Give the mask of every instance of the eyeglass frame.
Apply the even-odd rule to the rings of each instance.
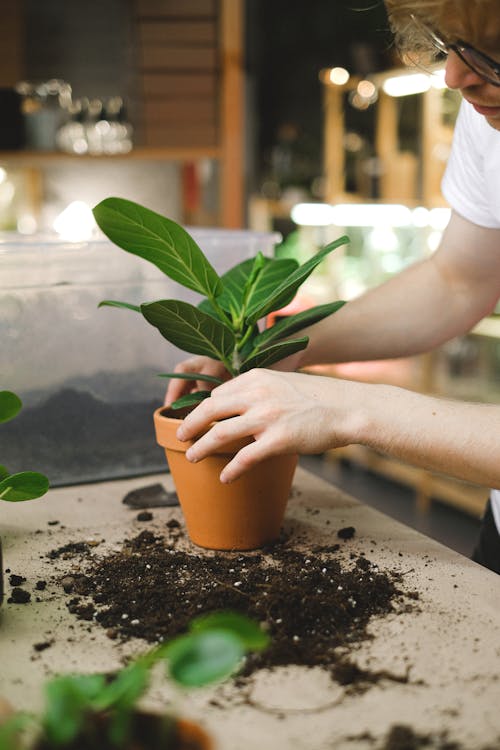
[[[500,87],[500,62],[494,60],[471,45],[459,39],[454,43],[447,42],[443,39],[434,31],[417,18],[415,15],[411,14],[411,19],[427,36],[433,44],[436,49],[445,54],[452,50],[462,61],[468,68],[478,75],[484,80],[493,86]],[[488,75],[474,67],[471,63],[463,54],[468,51],[471,52],[487,65],[498,78],[494,79]]]

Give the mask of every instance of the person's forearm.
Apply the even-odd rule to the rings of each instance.
[[[301,366],[326,363],[393,358],[413,355],[427,351],[460,334],[467,332],[472,326],[493,309],[500,294],[499,255],[499,231],[477,227],[456,214],[452,215],[438,251],[431,257],[408,268],[385,283],[344,306],[336,313],[304,332],[310,336],[310,344],[299,360]]]
[[[357,422],[359,429],[356,441],[412,464],[427,469],[445,473],[481,485],[500,488],[500,406],[462,402],[422,395],[393,386],[379,385],[370,385],[359,388],[357,395],[361,400],[357,408],[359,416]]]
[[[331,317],[327,318],[303,332],[310,337],[309,345],[300,358],[300,366],[316,364],[393,358],[415,355],[429,350],[465,331],[481,317],[483,311],[468,309],[466,296],[451,293],[448,280],[444,279],[436,263],[427,260],[416,264],[380,286],[370,290],[360,297],[348,303]]]
[[[419,467],[444,473],[482,485],[500,488],[500,406],[468,403],[431,397],[393,386],[365,383],[300,373],[281,372],[256,368],[220,386],[183,420],[177,435],[180,440],[196,440],[186,453],[188,460],[199,461],[226,443],[248,437],[253,437],[225,467],[221,476],[222,481],[232,481],[253,465],[271,455],[291,453],[307,454],[318,453],[352,444],[362,444]]]

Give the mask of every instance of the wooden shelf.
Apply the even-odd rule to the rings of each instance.
[[[184,148],[176,147],[138,147],[125,154],[84,154],[80,155],[62,152],[24,150],[14,151],[0,151],[0,163],[7,164],[18,164],[22,166],[31,166],[59,161],[74,160],[82,161],[111,160],[175,161],[188,162],[204,159],[219,159],[221,155],[221,147],[214,146],[212,147],[188,147]]]

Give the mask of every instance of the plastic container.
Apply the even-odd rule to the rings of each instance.
[[[168,279],[158,269],[142,259],[122,251],[104,238],[75,245],[50,237],[0,234],[0,339],[3,343],[0,364],[0,388],[16,391],[23,401],[23,409],[17,419],[3,426],[0,437],[0,462],[12,473],[19,470],[39,470],[48,476],[52,486],[138,475],[165,470],[164,451],[155,444],[152,411],[162,404],[167,382],[156,375],[170,370],[187,355],[168,342],[136,312],[97,306],[104,299],[115,299],[135,304],[170,297],[196,302],[201,298]],[[188,229],[219,273],[259,251],[271,256],[280,235],[245,231],[192,228]]]

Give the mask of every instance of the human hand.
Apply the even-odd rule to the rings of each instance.
[[[174,373],[199,373],[224,379],[230,377],[224,366],[220,361],[212,359],[206,356],[196,356],[185,360],[178,364],[174,369]],[[197,380],[197,381],[172,378],[169,383],[165,396],[164,405],[168,406],[181,397],[194,391],[201,390],[210,390],[214,388],[214,384],[207,381]]]
[[[204,432],[189,449],[186,454],[188,461],[197,462],[230,441],[252,436],[254,441],[242,448],[225,467],[220,476],[221,483],[230,483],[258,462],[272,455],[294,453],[317,453],[355,441],[354,427],[356,420],[351,420],[351,409],[346,405],[351,401],[356,404],[355,394],[350,395],[360,384],[307,374],[281,372],[274,370],[254,369],[215,388],[210,396],[195,408],[184,420],[177,433],[177,438],[183,441],[194,439]]]

